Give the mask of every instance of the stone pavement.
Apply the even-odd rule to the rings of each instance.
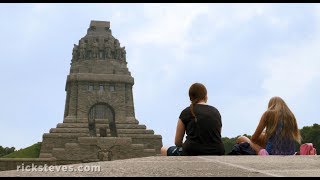
[[[0,171],[0,176],[22,176],[20,177],[30,176],[110,176],[116,177],[123,176],[147,176],[151,177],[196,176],[280,176],[287,176],[291,177],[298,176],[309,176],[320,177],[320,156],[231,156],[200,156],[178,157],[171,157],[157,156],[110,161],[97,162],[69,165],[65,165],[73,168],[73,170],[78,170],[77,168],[85,166],[91,167],[96,166],[100,166],[100,171],[94,172],[75,172],[53,169],[53,173],[49,171],[45,172],[44,171],[30,172],[13,170],[9,171]],[[55,168],[60,167],[61,169],[61,166],[55,166]]]

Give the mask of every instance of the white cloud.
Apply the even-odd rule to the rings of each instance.
[[[261,96],[248,96],[244,97],[243,96],[239,97],[233,97],[231,101],[227,103],[221,102],[222,107],[219,110],[222,116],[223,123],[222,136],[234,137],[239,135],[248,134],[253,134],[263,113],[267,108],[268,99]]]
[[[156,45],[166,46],[169,48],[174,48],[178,50],[182,49],[186,49],[188,46],[187,38],[188,32],[192,26],[192,22],[198,15],[203,14],[208,12],[208,6],[205,4],[175,4],[171,5],[149,4],[144,4],[144,14],[147,21],[146,25],[133,32],[131,41],[134,41],[136,44],[141,45],[150,43]],[[178,53],[182,55],[182,52]]]
[[[200,46],[205,43],[209,42],[212,44],[216,43],[214,38],[222,34],[223,34],[225,29],[235,29],[249,21],[255,17],[261,17],[262,21],[275,23],[280,23],[280,20],[272,16],[272,5],[268,4],[185,4],[144,4],[144,18],[148,21],[141,23],[141,27],[134,29],[126,39],[131,46],[141,47],[139,51],[142,51],[144,46],[165,47],[170,54],[174,56],[170,61],[163,60],[159,67],[165,70],[165,73],[173,78],[179,73],[179,69],[183,69],[194,66],[196,64],[190,62],[195,61],[200,62],[200,57],[196,57],[198,60],[190,59],[191,53],[188,51],[197,45]],[[194,29],[202,29],[202,34],[189,34]],[[197,26],[193,26],[202,18],[206,18],[203,22]],[[161,55],[168,56],[166,54]]]
[[[215,26],[220,28],[224,28],[230,26],[234,26],[248,21],[255,17],[261,16],[270,13],[271,5],[267,4],[226,4],[175,4],[165,5],[161,4],[144,4],[144,16],[150,21],[147,25],[140,28],[133,35],[133,37],[142,37],[144,38],[134,39],[137,44],[144,44],[149,43],[165,45],[178,45],[184,42],[188,35],[188,31],[192,28],[208,28],[206,27],[193,27],[192,24],[195,18],[201,15],[207,15],[210,21],[204,25],[211,26]]]
[[[318,34],[316,39],[299,45],[293,46],[288,46],[287,48],[283,49],[283,53],[281,55],[274,57],[270,57],[262,64],[265,68],[266,73],[266,77],[264,81],[262,86],[267,92],[267,96],[276,96],[274,95],[283,96],[289,98],[293,98],[297,96],[307,92],[309,84],[314,83],[314,80],[320,76],[320,55],[318,52],[318,48],[320,45],[320,34]]]
[[[319,89],[320,71],[320,56],[319,52],[320,42],[320,32],[319,34],[320,26],[320,12],[319,14],[320,6],[315,6],[313,10],[313,14],[315,17],[315,29],[313,34],[309,35],[314,38],[306,37],[296,37],[303,41],[292,44],[285,44],[281,46],[275,45],[275,49],[279,48],[277,55],[273,55],[266,58],[261,65],[261,67],[265,74],[265,78],[262,87],[265,91],[265,97],[279,96],[284,98],[295,114],[300,128],[303,126],[309,126],[319,119],[319,112],[314,109],[319,106],[318,99],[319,99],[317,90]]]
[[[270,11],[271,7],[271,5],[269,4],[254,4],[248,3],[250,4],[245,3],[243,3],[238,4],[232,4],[230,7],[229,13],[231,12],[230,16],[231,16],[234,21],[236,21],[245,22],[250,20],[255,17],[265,15],[267,11]]]

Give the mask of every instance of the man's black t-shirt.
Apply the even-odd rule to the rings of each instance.
[[[214,107],[209,105],[201,104],[194,104],[194,112],[197,119],[196,123],[190,111],[190,107],[185,108],[181,113],[179,117],[185,125],[186,133],[186,140],[183,144],[183,155],[224,155],[225,151],[223,143],[221,139],[221,129],[222,127],[221,116],[218,110]]]

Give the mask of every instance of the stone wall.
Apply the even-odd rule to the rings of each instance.
[[[0,171],[11,170],[17,170],[17,166],[21,166],[23,165],[25,167],[29,165],[31,166],[32,164],[37,165],[43,165],[47,164],[48,166],[52,165],[56,165],[57,164],[56,159],[52,158],[0,158]]]

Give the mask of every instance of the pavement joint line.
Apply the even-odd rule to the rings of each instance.
[[[302,172],[309,171],[318,171],[318,169],[313,169],[309,170],[303,169],[282,169],[280,170],[264,170],[267,171],[304,171]]]
[[[180,162],[191,162],[189,163],[198,162],[208,162],[206,161],[197,161],[191,160],[187,161],[189,160],[181,161],[182,160],[178,161],[153,161],[149,160],[151,161],[129,161],[125,163],[133,162],[131,163],[142,162],[151,162],[155,163],[164,162],[166,163],[171,162],[175,163]],[[121,163],[119,162],[113,162],[116,163]]]
[[[276,174],[266,172],[262,170],[252,169],[254,168],[249,168],[244,166],[233,164],[230,163],[217,160],[214,160],[209,158],[201,157],[197,157],[199,158],[207,161],[216,162],[230,166],[231,166],[243,169],[248,171],[257,172],[268,175],[278,177],[283,177],[283,176]]]

